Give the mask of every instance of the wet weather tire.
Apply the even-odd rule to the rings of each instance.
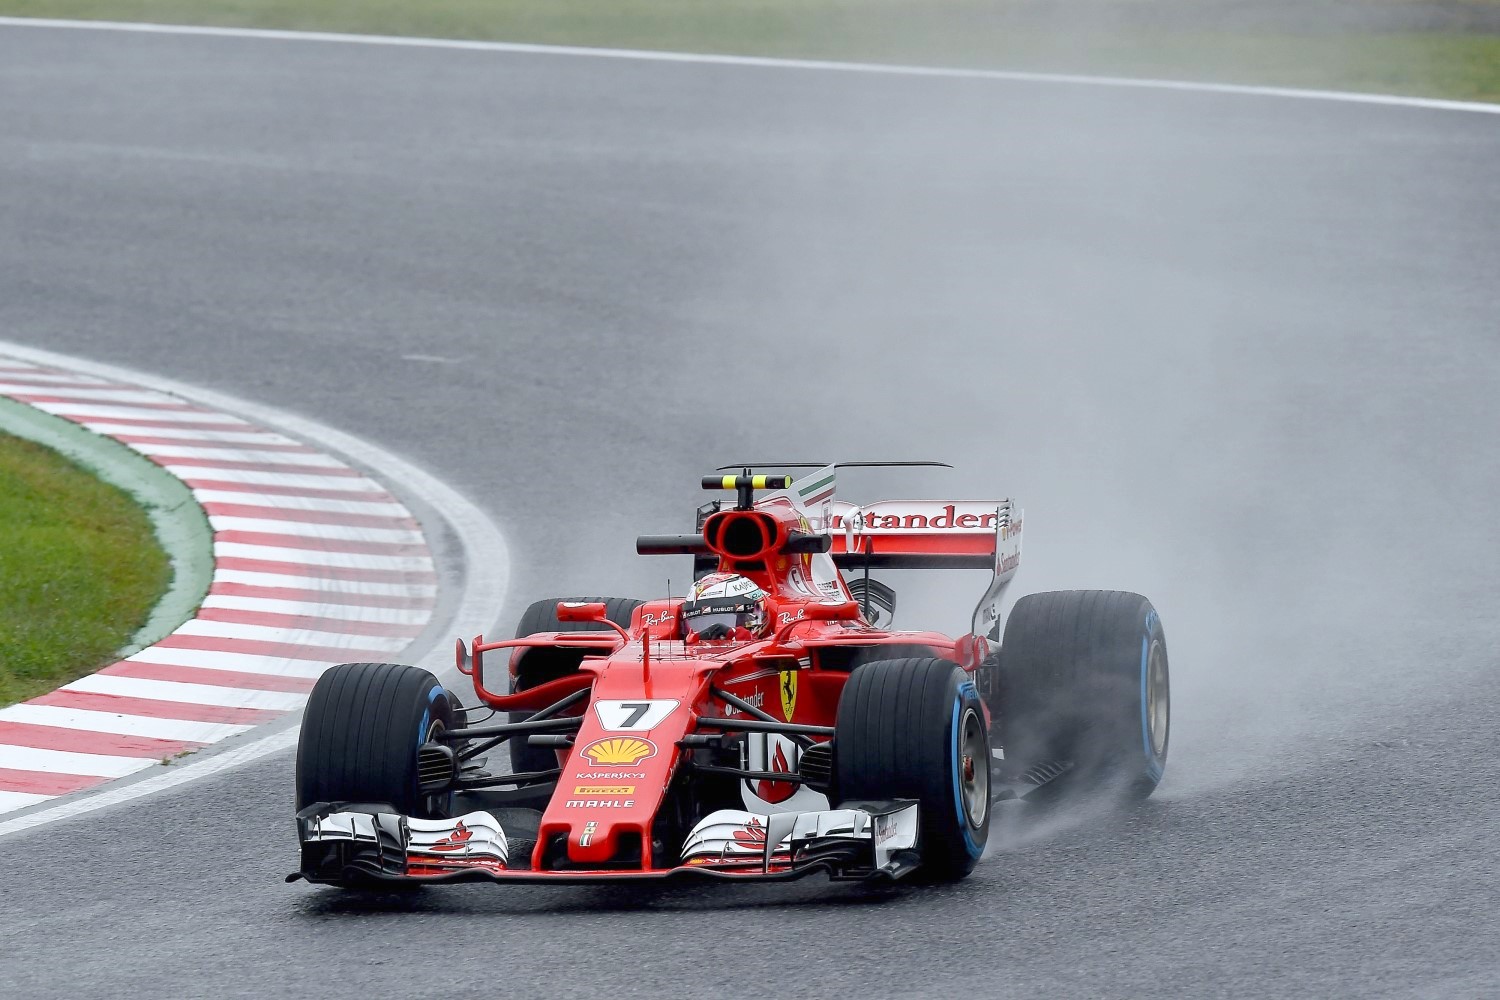
[[[920,874],[937,881],[959,880],[970,873],[984,850],[990,825],[989,750],[984,711],[971,677],[950,661],[923,656],[870,662],[853,671],[841,695],[835,729],[835,764],[839,799],[846,802],[914,799],[920,802]]]
[[[417,788],[417,748],[441,731],[455,728],[455,700],[428,671],[413,666],[385,663],[345,663],[327,670],[311,691],[300,734],[296,770],[297,806],[299,810],[315,802],[349,802],[388,803],[404,814],[427,818],[445,814],[451,796],[431,797],[422,795]]]
[[[564,601],[605,604],[607,620],[626,628],[630,627],[633,611],[646,602],[628,598],[569,597],[545,599],[532,603],[521,616],[516,632],[516,639],[542,632],[597,631],[602,627],[595,622],[559,621],[556,616],[557,603]],[[532,747],[520,737],[509,740],[512,772],[519,773],[547,770],[557,767],[557,756],[554,750],[543,747]],[[555,675],[544,667],[538,670],[527,670],[524,666],[516,679],[514,690],[521,691],[553,679]],[[512,713],[512,721],[520,721],[531,713]]]
[[[1007,621],[995,668],[992,708],[997,719],[997,740],[1005,749],[1007,770],[1016,773],[1047,761],[1070,761],[1074,767],[1056,782],[1058,792],[1141,799],[1150,795],[1161,779],[1167,756],[1169,728],[1169,680],[1166,644],[1159,615],[1147,599],[1134,593],[1103,591],[1065,591],[1029,595],[1017,601]]]

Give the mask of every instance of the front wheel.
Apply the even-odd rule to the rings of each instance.
[[[301,728],[297,752],[296,785],[298,811],[315,802],[353,802],[388,803],[402,814],[430,819],[445,816],[451,806],[451,792],[438,796],[423,795],[418,789],[417,748],[455,726],[456,702],[431,673],[418,667],[387,663],[345,663],[330,668],[319,679],[311,692]]]
[[[989,747],[984,710],[971,677],[953,662],[927,656],[869,662],[853,671],[841,694],[835,728],[835,753],[838,794],[843,801],[913,799],[920,803],[919,845],[922,875],[937,881],[960,880],[971,872],[986,847],[990,823]]]

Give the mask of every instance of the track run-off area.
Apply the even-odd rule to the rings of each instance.
[[[749,460],[941,459],[958,470],[849,475],[846,498],[1015,495],[1028,510],[1028,545],[1013,593],[1088,586],[1140,590],[1160,608],[1173,658],[1174,721],[1167,779],[1145,808],[1112,816],[1006,814],[986,862],[962,885],[875,893],[817,882],[748,891],[456,887],[407,897],[350,897],[280,882],[295,863],[291,754],[272,752],[176,786],[0,838],[7,875],[0,929],[17,959],[0,964],[0,994],[255,996],[295,990],[443,995],[780,996],[1488,996],[1499,981],[1495,824],[1498,819],[1496,522],[1500,288],[1500,117],[1462,108],[977,75],[861,72],[751,60],[608,58],[532,49],[5,25],[0,27],[0,339],[119,367],[261,408],[296,441],[298,422],[352,437],[330,449],[367,469],[360,442],[409,465],[395,491],[416,510],[447,489],[494,517],[510,546],[441,527],[428,542],[510,575],[457,630],[503,633],[533,598],[580,592],[650,597],[682,589],[687,567],[633,556],[634,534],[686,530],[706,470]],[[986,580],[900,574],[898,625],[959,627]]]

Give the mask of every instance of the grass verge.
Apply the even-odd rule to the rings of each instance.
[[[147,514],[127,494],[43,446],[6,434],[0,434],[0,581],[0,706],[33,697],[105,665],[145,622],[170,581],[168,556],[157,543]]]
[[[1024,4],[994,0],[713,0],[368,0],[0,0],[0,14],[408,35],[1050,71],[1164,77],[1500,101],[1500,34],[1465,29],[1436,16],[1424,21],[1390,1],[1348,0],[1343,8],[1360,16],[1356,26],[1333,30],[1310,15],[1298,15],[1296,0],[1269,3],[1271,30],[1232,30],[1192,2],[1156,4],[1157,16],[1144,22],[1135,11],[1142,3]],[[1494,0],[1468,0],[1477,9]]]

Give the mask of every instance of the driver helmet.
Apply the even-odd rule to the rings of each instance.
[[[765,603],[767,593],[752,581],[736,574],[716,572],[706,575],[694,583],[679,612],[685,639],[696,640],[751,639],[764,635],[770,620]]]

